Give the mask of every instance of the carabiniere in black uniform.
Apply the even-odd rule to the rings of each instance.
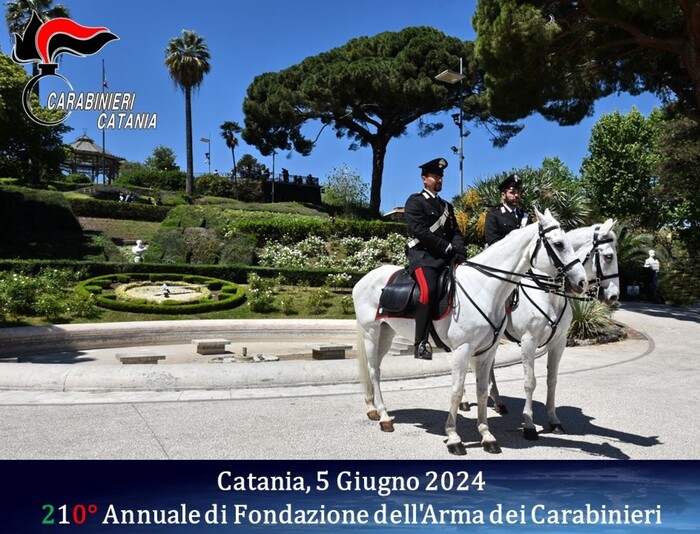
[[[452,261],[464,261],[466,257],[464,242],[455,218],[453,206],[437,195],[442,188],[442,178],[448,162],[442,158],[437,158],[420,166],[424,188],[421,192],[411,195],[406,202],[404,212],[410,233],[413,238],[409,241],[407,253],[410,272],[420,288],[420,295],[415,314],[415,332],[414,357],[422,359],[432,359],[432,350],[428,342],[431,313],[431,306],[436,302],[437,283],[440,272]]]
[[[521,187],[521,179],[518,175],[514,174],[507,177],[499,186],[503,203],[502,205],[495,208],[488,212],[485,223],[485,238],[487,245],[491,245],[496,242],[501,240],[511,232],[524,226],[531,222],[528,213],[520,207]]]

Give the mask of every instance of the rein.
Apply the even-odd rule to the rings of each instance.
[[[578,258],[565,265],[545,238],[546,234],[560,227],[556,225],[544,229],[540,226],[538,234],[538,239],[530,259],[530,264],[533,265],[534,260],[543,242],[549,258],[557,268],[558,274],[555,279],[536,274],[531,269],[522,274],[477,263],[468,260],[463,263],[487,276],[516,285],[544,291],[553,292],[561,291],[564,275],[578,263],[582,263]],[[471,297],[455,276],[455,283],[493,330],[493,339],[489,346],[474,353],[474,357],[482,354],[492,348],[497,341],[507,318],[507,312],[497,327]],[[535,282],[535,286],[523,286],[521,278],[529,278]],[[500,275],[508,275],[520,277],[517,281],[505,277]],[[561,317],[561,316],[553,327],[554,331]]]
[[[563,306],[556,320],[552,320],[546,312],[529,296],[525,290],[526,287],[533,288],[520,283],[521,291],[530,302],[548,322],[551,329],[550,335],[544,343],[538,346],[538,349],[547,345],[554,336],[567,307],[569,299],[585,301],[594,300],[599,288],[600,281],[617,277],[617,273],[610,275],[603,275],[602,268],[600,261],[599,245],[614,242],[614,238],[599,239],[599,233],[601,226],[597,225],[594,229],[591,249],[581,263],[585,266],[586,262],[592,257],[595,257],[596,272],[597,278],[594,280],[589,280],[590,288],[595,287],[595,291],[590,290],[584,298],[566,294],[562,291],[548,291],[547,286],[534,288],[552,293],[556,295],[565,297]],[[520,342],[506,330],[506,335],[511,341]],[[533,281],[539,286],[536,273],[528,272],[534,274]]]
[[[558,225],[554,225],[544,229],[540,225],[538,239],[530,259],[530,265],[532,266],[539,249],[543,242],[549,258],[556,267],[558,273],[556,277],[552,278],[545,275],[539,275],[535,273],[531,269],[526,273],[521,274],[478,263],[468,260],[462,263],[471,267],[485,275],[491,277],[516,285],[523,285],[521,280],[515,281],[498,274],[516,276],[533,280],[537,284],[533,286],[527,285],[523,287],[551,292],[562,291],[563,281],[564,275],[573,268],[576,264],[581,262],[578,258],[565,265],[559,257],[544,236],[549,232],[560,228]]]

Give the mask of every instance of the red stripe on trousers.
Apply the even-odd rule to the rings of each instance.
[[[415,277],[419,287],[420,291],[419,303],[425,305],[429,304],[429,291],[427,281],[426,281],[422,267],[418,267],[414,272]]]

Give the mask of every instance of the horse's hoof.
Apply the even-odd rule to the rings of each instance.
[[[536,429],[534,428],[524,428],[524,438],[531,441],[538,440],[538,433]]]
[[[463,456],[467,454],[467,452],[465,446],[460,442],[460,443],[447,444],[448,452],[451,454],[459,456]]]
[[[498,442],[486,442],[488,443],[483,443],[483,450],[488,453],[493,454],[500,454],[502,451],[500,447],[497,443]]]
[[[393,421],[380,421],[380,429],[384,432],[393,432],[394,428]]]
[[[372,410],[368,412],[367,411],[367,416],[370,420],[374,421],[378,421],[380,420],[380,416],[377,410]]]
[[[506,405],[502,404],[499,404],[494,406],[494,408],[496,412],[502,415],[504,415],[509,413]]]
[[[470,406],[469,402],[461,402],[459,405],[459,410],[462,411],[470,411]]]
[[[550,431],[555,434],[564,434],[566,433],[562,425],[560,424],[550,424]]]

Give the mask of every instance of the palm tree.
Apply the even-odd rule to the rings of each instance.
[[[10,35],[16,33],[22,36],[32,16],[32,12],[36,12],[41,21],[45,22],[51,19],[70,16],[68,8],[60,4],[52,7],[53,0],[16,0],[6,2],[7,9],[5,18]],[[38,63],[32,63],[32,77],[38,76]],[[39,84],[35,84],[33,90],[37,97],[39,96]]]
[[[235,147],[239,145],[239,141],[235,134],[239,134],[243,131],[241,127],[237,122],[231,121],[226,121],[220,126],[221,130],[221,136],[225,139],[227,147],[231,149],[233,162],[233,174],[232,178],[235,183],[237,174],[237,168],[235,154]]]
[[[193,162],[191,100],[192,90],[200,87],[205,76],[210,70],[209,60],[210,56],[208,46],[204,43],[204,39],[192,31],[182,30],[182,36],[171,39],[165,51],[166,55],[165,64],[175,85],[185,93],[186,118],[186,144],[187,158],[186,181],[186,194],[192,194],[193,186]]]

